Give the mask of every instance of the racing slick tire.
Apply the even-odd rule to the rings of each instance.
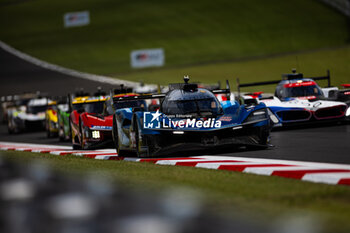
[[[8,122],[8,132],[9,134],[13,134],[14,132],[14,131],[11,126],[10,122]]]
[[[72,137],[71,136],[72,148],[73,150],[77,150],[81,149],[80,145],[76,144],[74,144],[75,139]],[[71,135],[74,135],[72,133],[71,131]],[[70,122],[69,124],[71,124],[71,119]],[[71,130],[72,132],[72,129]]]
[[[246,145],[247,149],[254,150],[259,150],[268,148],[270,139],[270,134],[268,129],[262,128],[258,131],[257,137],[258,135],[259,140],[257,145]]]
[[[50,138],[54,136],[52,132],[50,131],[49,124],[50,123],[46,122],[46,127],[45,125],[47,138]]]
[[[139,128],[140,128],[138,121],[135,121],[134,129],[135,131],[136,150],[137,157],[141,158],[145,158],[150,157],[152,156],[154,151],[153,151],[151,146],[149,145],[148,141],[144,141],[142,137],[143,136],[140,136]],[[147,148],[147,150],[144,149]]]
[[[65,138],[67,136],[68,136],[68,140],[72,140],[72,129],[70,121],[69,123],[69,128],[68,135],[67,135],[64,133]]]
[[[8,121],[8,132],[9,134],[13,134],[16,133],[16,130],[14,126],[11,118],[9,118]]]
[[[58,116],[58,137],[60,142],[64,142],[66,139],[64,131],[64,127],[61,122],[62,121],[59,115]]]
[[[80,128],[79,126],[80,130],[80,136],[81,134],[80,139],[80,148],[84,150],[85,149],[89,149],[85,143],[85,137],[83,129],[83,125],[81,124],[82,120],[81,118],[80,120]]]
[[[66,138],[65,137],[64,130],[62,126],[60,124],[59,126],[58,134],[59,140],[60,142],[64,142]]]
[[[119,156],[123,156],[127,155],[127,152],[123,150],[120,149],[119,143],[118,132],[117,121],[115,117],[115,116],[114,114],[113,119],[112,135],[114,146],[118,155]]]

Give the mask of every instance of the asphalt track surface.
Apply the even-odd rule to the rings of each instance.
[[[249,151],[241,149],[230,152],[224,152],[222,151],[215,154],[222,156],[233,156],[291,160],[323,162],[350,164],[350,124],[326,124],[322,125],[307,127],[305,126],[287,130],[275,131],[271,133],[271,143],[275,146],[265,150],[261,150]],[[30,91],[39,91],[53,95],[65,95],[82,87],[87,91],[92,92],[96,90],[96,87],[101,86],[106,90],[110,90],[113,86],[74,77],[42,68],[20,59],[7,52],[0,49],[0,96],[6,95],[17,94]],[[67,143],[58,142],[56,138],[46,138],[45,132],[29,132],[16,135],[8,135],[6,125],[0,125],[0,141],[20,142],[61,145],[71,145]]]

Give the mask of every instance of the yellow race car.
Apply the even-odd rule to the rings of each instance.
[[[48,103],[48,105],[47,109],[45,113],[45,126],[47,137],[49,138],[58,136],[58,126],[57,107],[57,103],[56,101],[52,101]]]

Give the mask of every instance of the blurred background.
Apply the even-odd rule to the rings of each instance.
[[[179,0],[175,1],[147,0],[124,1],[120,0],[0,0],[0,40],[18,50],[45,61],[79,71],[132,81],[166,85],[170,82],[181,82],[183,75],[189,75],[194,82],[213,83],[229,79],[234,90],[235,79],[239,77],[242,83],[281,79],[281,73],[289,73],[293,67],[307,76],[324,76],[329,68],[333,86],[350,82],[350,0],[215,0]],[[195,232],[263,232],[280,233],[349,232],[349,188],[306,183],[287,179],[280,180],[273,177],[242,176],[247,174],[217,173],[195,169],[142,166],[104,161],[88,161],[84,159],[33,155],[25,152],[3,152],[0,156],[0,232],[27,233],[53,232],[62,233],[118,232],[125,233],[149,232],[156,233]],[[0,96],[17,92],[43,90],[63,95],[70,89],[81,86],[86,80],[65,78],[53,75],[47,78],[44,89],[43,78],[47,73],[22,64],[24,69],[14,66],[18,61],[14,59],[7,71],[6,56],[0,56],[0,81],[5,80],[0,87]],[[274,86],[265,86],[258,89],[267,92],[274,92]],[[89,83],[88,87],[96,89],[95,83]],[[32,81],[36,75],[40,76],[37,82]],[[131,180],[137,180],[136,184],[129,184]],[[59,83],[52,81],[62,78]],[[103,87],[108,90],[109,84]]]
[[[273,80],[280,78],[281,73],[288,73],[293,67],[308,76],[323,75],[330,69],[334,86],[350,81],[349,15],[350,9],[348,0],[327,1],[315,0],[292,0],[288,1],[272,0],[261,1],[251,0],[186,1],[136,0],[130,2],[114,0],[78,0],[74,1],[62,0],[47,1],[43,0],[0,0],[0,36],[1,40],[20,50],[45,61],[81,71],[105,75],[128,80],[138,81],[142,80],[147,83],[159,83],[164,85],[179,80],[185,74],[192,76],[194,80],[208,83],[228,79],[233,81],[238,77],[243,81]],[[131,66],[131,52],[145,49],[162,49],[164,62],[158,67],[135,68]],[[88,17],[81,25],[67,25],[67,17],[73,21],[80,17]],[[66,15],[79,12],[84,14]],[[266,87],[270,92],[274,88]]]

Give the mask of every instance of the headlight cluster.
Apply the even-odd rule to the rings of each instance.
[[[96,130],[92,130],[88,127],[84,127],[83,129],[83,133],[86,138],[100,139],[99,138],[101,137],[100,132],[101,131]]]
[[[275,114],[273,113],[272,112],[269,108],[268,110],[268,114],[270,118],[270,119],[273,123],[274,124],[280,123],[279,122],[279,120]]]
[[[346,112],[346,116],[350,116],[350,107],[349,107]]]
[[[97,130],[93,131],[92,132],[92,138],[96,139],[100,138],[100,131],[95,131]]]
[[[260,110],[253,111],[245,121],[246,122],[251,122],[256,121],[263,120],[267,118],[267,113],[266,109],[258,109]]]

